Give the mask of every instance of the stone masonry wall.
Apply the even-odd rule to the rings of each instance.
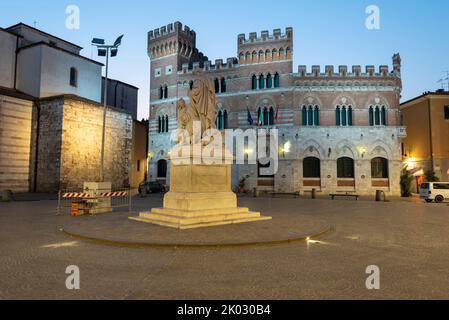
[[[60,189],[74,189],[81,188],[84,182],[97,181],[99,177],[102,131],[102,123],[103,111],[102,106],[91,101],[80,99],[76,97],[66,96],[41,101],[41,112],[38,171],[38,191],[54,192]],[[113,109],[108,109],[106,123],[105,152],[105,162],[104,166],[105,180],[112,183],[113,188],[120,188],[129,184],[129,176],[132,142],[132,118],[130,114]]]

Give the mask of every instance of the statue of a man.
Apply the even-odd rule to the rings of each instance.
[[[216,109],[216,100],[215,89],[213,85],[211,80],[206,76],[202,76],[199,72],[195,72],[196,79],[194,81],[189,96],[190,103],[190,107],[197,118],[201,120],[202,133],[210,129],[215,129]]]
[[[177,103],[178,115],[178,129],[186,130],[188,133],[190,138],[192,137],[193,133],[193,121],[195,121],[194,116],[191,112],[191,108],[188,108],[183,98],[180,98]]]

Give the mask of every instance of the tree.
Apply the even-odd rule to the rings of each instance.
[[[401,177],[400,181],[401,189],[401,193],[402,197],[409,197],[412,195],[411,188],[412,183],[414,179],[414,177],[412,174],[408,173],[404,173]]]

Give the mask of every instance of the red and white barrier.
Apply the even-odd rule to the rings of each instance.
[[[63,193],[62,196],[62,198],[67,198],[65,199],[72,198],[91,198],[95,197],[88,193]],[[128,196],[129,193],[127,192],[107,192],[99,194],[101,195],[99,196],[105,198],[120,197],[124,197]]]
[[[90,194],[86,193],[64,193],[62,196],[62,198],[89,198],[91,197]]]
[[[128,192],[107,192],[105,193],[101,193],[100,196],[103,197],[109,198],[112,197],[124,197],[128,196]]]

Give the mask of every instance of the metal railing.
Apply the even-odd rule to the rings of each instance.
[[[81,189],[61,190],[58,192],[57,215],[71,214],[71,215],[92,214],[102,210],[106,212],[109,210],[109,212],[117,208],[128,208],[130,213],[132,210],[132,190],[128,188],[122,188],[124,189],[106,190],[85,191]]]

